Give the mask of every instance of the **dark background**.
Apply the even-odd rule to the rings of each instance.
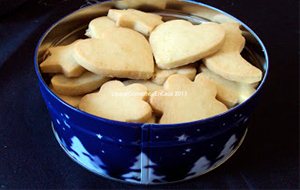
[[[299,77],[298,73],[299,69],[299,5],[298,0],[221,0],[203,0],[202,2],[212,5],[232,14],[246,23],[260,36],[266,45],[270,56],[270,75],[262,98],[251,120],[249,133],[243,145],[233,157],[221,167],[208,174],[193,180],[178,184],[150,187],[128,185],[103,179],[83,169],[68,158],[56,141],[50,127],[50,120],[38,89],[37,80],[33,67],[34,48],[43,32],[54,22],[63,16],[80,7],[86,1],[80,0],[41,0],[37,1],[29,0],[23,4],[19,1],[14,1],[21,5],[11,11],[4,0],[0,0],[0,141],[0,189],[23,188],[69,188],[129,189],[191,189],[214,188],[239,189],[243,188],[256,189],[269,188],[276,189],[299,189]]]

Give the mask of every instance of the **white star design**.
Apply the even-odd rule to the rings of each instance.
[[[191,148],[189,148],[184,151],[189,152],[191,151]]]
[[[95,135],[100,139],[102,139],[103,136],[100,134]]]
[[[122,142],[122,139],[117,140],[120,142]]]
[[[175,137],[179,140],[178,141],[182,142],[187,140],[188,136],[184,134],[180,136]]]
[[[71,119],[70,118],[66,113],[65,116],[67,119]]]

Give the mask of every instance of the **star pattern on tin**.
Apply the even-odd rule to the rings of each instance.
[[[180,136],[178,136],[176,137],[178,141],[183,142],[187,141],[188,137],[187,135],[183,134]]]
[[[103,136],[100,134],[95,135],[100,139],[102,139]]]

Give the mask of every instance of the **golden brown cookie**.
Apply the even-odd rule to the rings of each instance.
[[[116,27],[115,22],[107,17],[105,16],[104,16],[92,20],[89,24],[88,28],[85,35],[91,38],[100,38],[100,37],[103,32],[104,31],[108,29]]]
[[[218,24],[214,23],[209,23],[198,25],[194,25],[188,21],[182,20],[173,20],[164,23],[158,26],[151,34],[149,39],[154,55],[158,67],[164,69],[168,69],[186,65],[195,62],[199,60],[215,53],[221,48],[225,38],[225,32],[223,28]]]
[[[136,9],[144,7],[160,9],[165,9],[167,2],[167,0],[124,0],[120,1],[115,1],[115,6],[120,9],[125,9],[132,8]]]
[[[80,101],[82,97],[83,96],[70,96],[62,95],[57,92],[54,90],[52,85],[50,84],[49,88],[61,99],[65,102],[72,106],[77,108],[79,105]]]
[[[86,95],[82,98],[80,103],[79,108],[84,111],[97,116],[113,120],[128,122],[145,122],[149,120],[152,115],[152,111],[151,107],[145,100],[147,96],[147,88],[140,84],[133,84],[126,87],[122,82],[114,80],[116,81],[110,81],[104,84],[101,88],[99,92]]]
[[[240,29],[240,24],[236,23],[224,23],[220,25],[226,32],[226,36],[225,41],[221,49],[215,54],[211,56],[206,58],[203,60],[208,69],[221,76],[229,80],[245,83],[253,83],[261,81],[262,77],[262,71],[254,66],[242,57],[240,53],[243,49],[245,45],[245,39],[242,35],[242,31]]]
[[[149,93],[151,93],[155,91],[163,89],[163,86],[152,82],[153,81],[145,80],[125,80],[127,81],[123,81],[123,82],[126,86],[137,83],[140,84],[141,84],[147,87]]]
[[[197,71],[194,65],[188,65],[180,67],[179,67],[172,69],[161,69],[157,67],[156,66],[154,74],[151,80],[155,83],[159,85],[163,85],[165,81],[166,81],[168,77],[174,74],[179,74],[184,75],[191,80],[195,80],[194,79],[196,75]]]
[[[88,39],[79,41],[75,46],[74,51],[74,58],[79,64],[91,72],[101,75],[113,77],[135,79],[148,79],[152,77],[154,70],[154,62],[150,45],[144,36],[133,30],[125,28],[112,28],[104,31],[99,39]]]
[[[255,91],[254,85],[232,81],[226,79],[214,73],[202,65],[200,68],[201,72],[201,73],[197,75],[197,80],[200,80],[200,78],[204,78],[207,80],[209,80],[216,85],[217,89],[217,99],[224,103],[225,104],[229,107],[232,107],[247,100],[256,90]]]
[[[156,119],[155,115],[151,115],[153,116],[147,121],[145,123],[153,124],[156,123]]]
[[[156,14],[148,13],[133,9],[121,10],[114,9],[110,9],[108,13],[108,17],[113,20],[115,21],[117,26],[130,28],[139,32],[145,35],[145,36],[149,36],[152,31],[153,31],[155,27],[163,23],[162,18],[162,17]]]
[[[227,111],[227,107],[216,99],[217,89],[215,85],[209,81],[204,79],[198,80],[196,79],[194,83],[186,77],[182,75],[175,74],[168,78],[164,85],[164,90],[152,93],[150,99],[150,103],[157,112],[162,113],[162,116],[160,120],[160,124],[169,124],[189,122],[203,119],[211,117]]]
[[[73,53],[74,45],[80,41],[77,41],[69,45],[64,46],[60,46],[49,48],[49,51],[50,55],[40,64],[40,68],[43,73],[63,73],[65,76],[70,77],[77,77],[81,75],[85,70],[84,68],[79,65],[73,57]]]
[[[61,74],[52,77],[51,82],[52,85],[54,90],[60,94],[69,96],[73,96],[84,95],[88,93],[90,93],[101,87],[101,85],[111,79],[108,77],[103,76],[94,74],[90,72],[85,72],[84,74],[77,78],[68,78]]]

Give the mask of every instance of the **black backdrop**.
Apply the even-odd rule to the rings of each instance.
[[[202,2],[215,6],[228,12],[245,22],[260,36],[266,45],[270,56],[270,75],[261,101],[252,118],[248,135],[243,145],[235,155],[223,166],[208,174],[187,182],[171,185],[148,187],[135,186],[109,181],[88,172],[69,159],[61,149],[55,140],[50,127],[50,121],[45,107],[40,96],[33,67],[33,55],[35,46],[40,36],[54,21],[80,7],[85,2],[81,0],[66,0],[62,1],[52,0],[29,0],[13,10],[1,6],[0,17],[0,189],[21,188],[88,188],[111,189],[196,189],[209,188],[218,189],[222,188],[231,189],[241,188],[258,189],[266,188],[293,189],[299,188],[299,80],[299,15],[298,0],[238,0],[203,0]],[[4,2],[0,0],[0,4]]]

